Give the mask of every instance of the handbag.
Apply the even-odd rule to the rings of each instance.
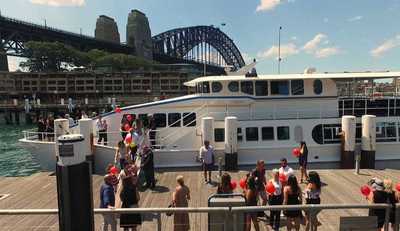
[[[169,206],[168,204],[168,208],[174,208],[175,207],[173,202],[170,202]],[[173,212],[168,212],[167,211],[166,216],[172,216],[173,214]]]

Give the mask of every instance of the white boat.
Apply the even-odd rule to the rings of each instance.
[[[361,141],[361,114],[376,114],[376,144],[375,161],[388,160],[400,160],[400,142],[399,138],[400,126],[400,101],[397,97],[397,92],[390,96],[368,93],[361,95],[350,94],[344,95],[342,91],[338,95],[338,87],[348,83],[378,79],[398,79],[400,72],[362,72],[358,73],[315,73],[247,76],[243,75],[213,76],[201,77],[185,83],[186,86],[196,89],[194,94],[121,108],[121,112],[111,112],[101,115],[108,123],[108,146],[95,144],[94,158],[97,172],[102,172],[107,164],[113,162],[116,144],[121,138],[120,130],[123,117],[129,114],[142,118],[152,115],[156,126],[153,143],[155,163],[156,167],[189,167],[201,165],[195,160],[203,140],[208,136],[219,157],[224,158],[226,150],[225,133],[234,134],[233,143],[239,165],[252,165],[259,159],[263,159],[268,164],[279,163],[280,158],[285,157],[291,162],[298,161],[292,154],[292,149],[298,146],[300,141],[305,141],[309,148],[309,163],[339,163],[341,159],[341,143],[340,136],[343,115],[356,115],[356,147]],[[31,152],[44,170],[54,170],[55,166],[54,142],[38,141],[36,132],[25,132],[24,138],[20,140],[23,146]],[[226,132],[225,117],[237,117],[237,130]],[[205,128],[202,124],[207,117],[213,118]],[[79,127],[72,127],[71,132],[79,131]],[[95,129],[96,117],[93,121],[93,129]]]

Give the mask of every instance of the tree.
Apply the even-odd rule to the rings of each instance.
[[[56,72],[68,70],[68,68],[73,67],[86,66],[90,61],[90,60],[86,52],[81,52],[71,47],[61,43],[57,42],[40,42],[30,41],[25,44],[24,56],[27,57],[27,61],[21,63],[20,67],[29,69],[29,71],[36,72],[52,71]]]
[[[72,69],[75,67],[84,67],[92,69],[104,67],[108,67],[115,71],[129,70],[141,68],[146,68],[151,66],[154,62],[131,55],[116,53],[109,53],[102,50],[95,49],[85,52],[80,51],[70,46],[57,42],[40,42],[30,41],[25,44],[24,56],[28,58],[27,61],[21,63],[20,67],[27,69],[32,72],[54,72],[67,71]]]

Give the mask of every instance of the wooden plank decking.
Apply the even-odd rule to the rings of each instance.
[[[41,172],[28,177],[0,177],[0,194],[10,194],[7,198],[0,200],[0,209],[46,209],[57,208],[57,199],[55,177],[45,172]],[[366,183],[371,177],[375,176],[383,178],[386,177],[392,178],[396,183],[400,178],[400,170],[385,169],[387,170],[362,170],[362,175],[355,175],[352,170],[318,170],[325,185],[323,188],[322,203],[334,203],[338,204],[359,203],[366,204],[365,200],[359,191],[360,186]],[[202,172],[198,171],[169,171],[156,173],[157,182],[157,186],[154,191],[148,190],[140,192],[141,196],[140,207],[166,207],[169,203],[171,199],[171,194],[175,187],[175,179],[177,175],[183,175],[188,186],[191,190],[192,199],[189,205],[192,207],[207,207],[207,197],[216,191],[216,187],[204,184]],[[38,215],[36,216],[0,216],[0,230],[58,230],[58,216]],[[339,216],[367,215],[367,210],[332,210],[330,211],[322,211],[319,216],[322,225],[320,230],[338,230]],[[207,230],[207,214],[190,214],[191,230]],[[99,189],[102,182],[102,176],[94,175],[93,180],[94,205],[98,208],[99,200]],[[173,230],[172,226],[173,218],[162,215],[162,230]],[[156,225],[155,221],[151,222],[147,218],[141,230],[155,230]],[[233,179],[237,181],[245,175],[246,171],[240,171],[231,173]],[[100,230],[100,225],[102,221],[101,217],[96,215],[95,220],[96,230]],[[262,230],[268,230],[265,222],[261,221]],[[216,176],[217,172],[214,172],[213,180],[217,180]],[[241,191],[238,187],[237,192]]]

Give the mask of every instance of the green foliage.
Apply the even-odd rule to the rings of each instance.
[[[55,72],[66,71],[74,67],[85,67],[90,69],[94,69],[100,67],[105,67],[110,68],[114,71],[119,71],[150,67],[152,65],[152,61],[146,60],[135,56],[116,53],[110,53],[96,49],[91,50],[88,52],[82,52],[74,48],[58,42],[50,43],[52,42],[39,42],[29,41],[25,46],[24,56],[28,58],[26,62],[21,62],[20,67],[25,68],[33,72]]]

